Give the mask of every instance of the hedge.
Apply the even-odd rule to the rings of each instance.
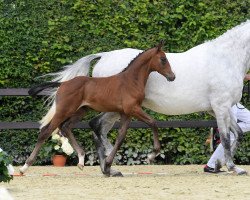
[[[171,52],[181,52],[206,41],[214,38],[249,18],[250,9],[248,0],[229,0],[197,1],[173,0],[169,1],[157,0],[128,0],[124,1],[114,0],[22,0],[12,1],[0,0],[0,88],[28,87],[44,81],[44,79],[34,78],[44,74],[60,70],[65,65],[71,63],[84,56],[93,53],[129,47],[143,49],[151,47],[163,38],[166,42],[165,50]],[[162,151],[157,162],[162,163],[188,164],[193,163],[205,163],[209,155],[208,147],[204,145],[209,129],[171,129],[160,129],[161,135]],[[40,120],[47,110],[41,97],[34,99],[30,97],[0,97],[0,121],[35,121]],[[145,163],[146,154],[152,149],[152,136],[149,129],[130,129],[125,142],[118,154],[117,159],[118,164],[140,164]],[[36,130],[6,130],[1,132],[0,146],[13,156],[16,165],[22,165],[34,146],[38,134]],[[91,131],[85,130],[75,130],[74,132],[77,138],[86,149],[88,157],[86,162],[90,165],[97,164]],[[250,157],[248,153],[250,146],[250,136],[247,135],[238,152],[236,158],[237,163],[249,164]],[[159,120],[184,119],[203,119],[210,117],[206,115],[197,113],[190,115],[169,117],[148,111],[152,115]],[[36,163],[40,165],[50,163],[50,145],[46,143],[40,153]],[[73,164],[77,162],[75,155],[68,160],[68,164]],[[117,131],[111,131],[110,138],[113,142]],[[86,119],[89,119],[97,113],[90,113]]]

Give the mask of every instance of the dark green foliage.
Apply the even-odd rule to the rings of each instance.
[[[164,38],[166,45],[165,50],[171,52],[181,52],[206,41],[214,38],[249,18],[250,14],[249,0],[229,0],[197,1],[175,0],[169,1],[157,0],[129,0],[125,1],[115,0],[20,0],[13,1],[6,0],[0,0],[0,88],[28,87],[44,81],[35,77],[51,72],[60,70],[63,66],[75,61],[80,58],[91,53],[129,47],[143,49],[151,47]],[[208,148],[204,145],[209,129],[163,129],[161,133],[162,152],[158,159],[158,163],[171,163],[182,164],[207,162]],[[48,109],[43,106],[43,99],[39,97],[34,99],[30,97],[0,97],[0,121],[39,121]],[[150,129],[130,129],[125,142],[118,154],[117,159],[119,164],[138,164],[145,163],[146,155],[152,150],[152,135]],[[13,156],[15,164],[22,164],[33,148],[38,134],[37,130],[8,130],[0,132],[0,146]],[[91,132],[87,130],[74,130],[76,137],[85,148],[88,156],[87,164],[96,164],[96,159],[93,153],[94,149]],[[238,153],[236,159],[238,163],[249,164],[249,136],[246,136]],[[195,114],[183,116],[168,117],[147,111],[158,120],[185,119],[206,119],[211,117],[204,114]],[[47,142],[40,153],[36,164],[50,164],[51,146]],[[77,163],[76,154],[68,159],[68,165]],[[112,130],[110,138],[113,142],[117,132]],[[90,113],[87,120],[96,114]]]
[[[13,180],[13,176],[9,175],[7,167],[10,164],[12,164],[12,160],[10,156],[4,151],[0,151],[0,182],[9,182],[12,178]]]

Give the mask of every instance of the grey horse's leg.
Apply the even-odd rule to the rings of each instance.
[[[109,113],[102,113],[96,117],[92,119],[89,123],[90,126],[95,133],[98,138],[101,142],[104,147],[106,157],[107,156],[108,156],[112,150],[113,148],[112,144],[110,142],[107,137],[107,135],[112,128],[114,126],[115,122],[120,120],[120,115],[117,113],[111,112],[107,112]]]
[[[104,167],[103,169],[105,158],[105,154],[104,156],[105,149],[101,142],[101,140],[100,140],[95,132],[93,132],[93,137],[95,144],[97,152],[97,153],[99,160],[102,173],[104,174]]]
[[[231,124],[230,129],[233,134],[234,134],[235,138],[235,139],[231,145],[231,150],[232,156],[234,156],[236,152],[238,146],[243,137],[243,132],[239,126],[236,121],[235,121],[233,116],[231,116]]]
[[[234,117],[230,111],[230,130],[234,135],[235,139],[233,143],[231,143],[231,151],[233,157],[234,155],[236,150],[239,143],[243,137],[243,132],[235,120]],[[216,117],[214,112],[213,111],[209,111],[208,113],[213,116]]]
[[[102,173],[104,173],[104,169],[105,157],[109,155],[113,148],[107,137],[108,132],[113,128],[114,123],[120,119],[120,115],[117,113],[101,113],[101,114],[94,118],[89,122],[90,127],[93,129],[93,136],[95,144],[97,151],[97,153],[99,160]],[[118,171],[111,169],[110,170],[110,176],[122,176],[122,173]]]
[[[237,173],[238,174],[244,174],[247,172],[246,171],[236,166],[233,161],[233,155],[231,150],[230,133],[230,129],[236,129],[237,125],[234,124],[237,122],[233,122],[233,124],[231,124],[233,119],[232,118],[231,111],[231,107],[228,107],[224,105],[220,105],[220,108],[214,109],[214,112],[216,116],[217,124],[219,129],[221,141],[221,143],[224,148],[224,153],[226,164],[227,167],[229,171],[233,171]],[[233,147],[233,151],[235,151],[237,145]],[[236,141],[238,137],[237,134],[235,134],[237,138],[236,137]]]
[[[235,138],[234,142],[232,143],[230,139],[230,135],[229,133],[230,150],[230,154],[233,159],[234,156],[240,141],[242,139],[243,135],[243,133],[241,129],[235,120],[234,117],[231,112],[231,108],[228,113],[230,117],[229,130],[234,134]],[[231,170],[234,171],[239,175],[244,174],[248,173],[243,169],[240,168],[236,166]],[[215,163],[215,172],[216,170],[218,171],[224,164],[224,160],[217,160]],[[215,113],[213,111],[209,111],[209,115],[210,114],[215,117],[216,117]],[[225,157],[225,161],[226,161],[226,157]],[[225,150],[225,148],[223,149]],[[225,151],[223,152],[225,153]],[[218,123],[218,120],[217,121]]]
[[[234,156],[239,145],[239,144],[243,138],[244,133],[243,132],[237,123],[234,119],[235,118],[231,117],[231,131],[234,133],[235,139],[231,145],[231,151],[232,157]],[[241,174],[247,174],[247,170],[246,172],[245,170],[238,167],[235,167],[235,169],[236,173],[240,175]]]

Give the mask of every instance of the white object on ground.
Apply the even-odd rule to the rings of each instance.
[[[14,200],[6,188],[0,187],[0,200]]]

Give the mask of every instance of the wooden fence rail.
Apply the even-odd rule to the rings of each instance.
[[[171,128],[169,127],[178,128],[183,128],[208,127],[215,127],[217,124],[215,120],[194,120],[190,121],[157,121],[157,124],[159,128]],[[39,123],[35,122],[0,122],[0,130],[13,129],[38,129],[39,127]],[[132,128],[148,128],[148,127],[145,123],[138,121],[135,121],[131,122],[129,127]],[[90,128],[87,122],[81,122],[77,124],[76,124],[74,128],[86,129],[90,129]],[[113,128],[116,129],[119,127],[119,123],[116,123]]]
[[[171,120],[167,121],[157,121],[157,124],[159,128],[171,128],[169,127],[178,128],[187,128],[206,127],[213,127],[217,126],[217,124],[215,120],[191,120],[187,121],[179,120]],[[27,121],[29,122],[0,122],[0,130],[13,129],[38,129],[39,127],[39,123],[37,122],[33,122]],[[6,89],[0,89],[0,97],[3,96],[28,96],[28,92],[29,88],[8,88]],[[130,124],[130,128],[148,128],[148,127],[145,123],[137,121],[132,121]],[[86,129],[90,128],[87,122],[79,122],[74,128]],[[249,102],[250,86],[249,81],[244,87],[243,93],[248,93],[248,100]],[[38,94],[41,95],[45,95],[49,94],[45,91]],[[119,127],[119,123],[116,123],[113,128],[116,129]]]

